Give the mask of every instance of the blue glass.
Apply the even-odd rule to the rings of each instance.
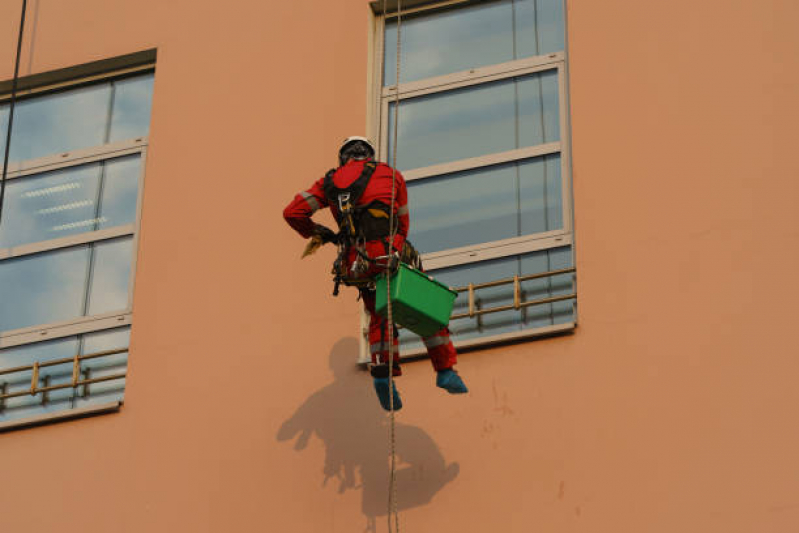
[[[402,17],[402,47],[400,79],[403,83],[533,56],[543,55],[564,50],[564,13],[562,0],[504,0],[486,2],[464,7],[455,7],[448,10]],[[384,86],[396,84],[396,54],[397,26],[395,18],[386,23],[384,42]]]
[[[135,155],[111,160],[104,162],[103,192],[98,217],[98,229],[135,223],[138,197],[138,191],[141,168],[140,156]]]
[[[452,287],[463,287],[471,283],[478,284],[508,278],[566,268],[572,266],[570,246],[440,269],[429,272],[438,280]],[[453,319],[449,326],[455,341],[539,328],[573,321],[573,299],[560,302],[530,306],[522,309],[490,313],[472,318]],[[573,293],[573,274],[564,274],[548,278],[521,282],[521,302],[536,300],[552,296]],[[477,310],[494,308],[513,304],[513,283],[490,288],[475,290],[475,306]],[[457,296],[452,314],[468,313],[468,292],[463,292]],[[400,337],[404,351],[420,345],[410,332],[403,332]]]
[[[34,396],[27,395],[6,400],[0,403],[0,422],[84,407],[96,404],[123,400],[125,380],[119,379],[72,388],[68,387]],[[107,350],[126,349],[129,343],[129,326],[84,335],[34,343],[0,350],[0,370],[31,365],[35,362],[43,363],[59,359],[68,359],[79,353],[85,355]],[[119,354],[81,361],[79,380],[97,378],[125,373],[127,366],[127,350]],[[38,387],[72,384],[73,362],[64,363],[40,368]],[[0,374],[0,393],[26,392],[30,390],[32,375],[31,370],[9,374]]]
[[[515,0],[515,32],[517,53],[518,57],[525,57],[548,54],[565,50],[564,40],[565,32],[563,0]]]
[[[101,165],[96,163],[10,180],[7,184],[3,220],[0,230],[0,248],[15,246],[58,238],[93,230],[96,225]]]
[[[137,155],[107,161],[103,163],[95,163],[11,180],[7,183],[3,222],[0,226],[0,248],[11,247],[58,238],[109,227],[131,224],[135,221],[141,158]]]
[[[76,407],[81,407],[123,400],[126,379],[116,379],[103,382],[91,384],[80,388],[76,401]],[[129,347],[130,327],[125,327],[84,335],[81,351],[83,355],[125,348]],[[128,351],[121,353],[99,358],[82,361],[83,379],[91,379],[122,374],[127,371]]]
[[[563,228],[561,178],[559,153],[531,159],[407,182],[411,221],[409,238],[419,251],[427,253]]]
[[[94,244],[93,270],[91,280],[91,286],[88,301],[87,315],[92,315],[115,311],[123,311],[129,307],[128,291],[131,273],[132,255],[132,236],[108,241],[101,242]]]
[[[559,153],[529,160],[519,165],[519,235],[528,235],[541,232],[557,230],[564,227],[562,203],[561,161]]]
[[[131,139],[148,135],[149,130],[154,79],[153,73],[148,75],[114,81],[114,96],[109,138],[109,142]]]
[[[10,161],[18,161],[32,159],[40,157],[103,144],[105,140],[109,123],[109,111],[111,100],[111,88],[109,83],[105,83],[23,100],[19,101],[15,109]],[[0,115],[0,142],[4,147],[7,124],[7,113]]]
[[[402,57],[401,82],[407,82],[481,66],[508,61],[514,58],[513,27],[513,12],[510,0],[493,2],[420,16],[402,18]],[[394,85],[396,77],[396,20],[391,20],[385,26],[385,40],[384,85]]]
[[[518,236],[518,181],[516,164],[509,164],[407,182],[411,223],[409,238],[418,250],[425,253]]]
[[[403,169],[412,169],[541,144],[559,139],[557,74],[552,70],[525,76],[418,97],[400,101],[398,166]],[[394,102],[389,104],[389,154],[393,156],[393,142]]]
[[[548,70],[538,74],[519,79],[517,83],[518,117],[518,147],[523,147],[558,141],[560,137],[559,95],[557,70]]]
[[[0,350],[0,370],[31,365],[37,361],[41,363],[51,360],[73,357],[78,349],[77,337],[47,341]],[[29,395],[8,399],[3,402],[3,408],[0,412],[0,421],[5,421],[33,416],[71,408],[74,391],[70,388],[48,392],[45,397],[42,393],[35,396]],[[38,387],[53,386],[71,382],[72,365],[70,363],[40,368]],[[5,394],[29,391],[31,386],[32,370],[22,372],[0,375],[0,391],[5,383]]]
[[[82,316],[88,275],[91,247],[87,245],[80,246],[0,261],[0,331],[9,330],[70,319]]]

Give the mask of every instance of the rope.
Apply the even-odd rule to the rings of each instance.
[[[400,533],[396,494],[396,443],[394,397],[394,377],[393,373],[394,363],[393,311],[391,299],[390,272],[386,272],[387,306],[387,317],[389,364],[389,386],[390,408],[389,413],[390,423],[389,430],[390,452],[390,471],[387,518],[388,524],[388,532],[392,533],[392,516],[394,525],[393,532]],[[401,48],[401,0],[397,1],[397,26],[395,96],[393,130],[392,159],[392,191],[391,198],[389,246],[393,247],[396,231],[394,220],[395,215],[394,208],[396,189],[398,130],[399,93]],[[386,0],[383,0],[383,10],[384,22],[386,19]]]
[[[20,27],[19,27],[15,66],[11,94],[8,123],[5,147],[2,175],[0,178],[0,224],[2,224],[2,217],[6,183],[10,151],[10,147],[16,98],[17,87],[21,54],[21,50],[26,12],[27,0],[23,0]]]

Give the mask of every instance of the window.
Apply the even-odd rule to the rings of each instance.
[[[373,134],[380,139],[381,158],[392,163],[395,101],[399,90],[399,110],[397,167],[404,173],[408,187],[411,224],[409,239],[422,252],[425,268],[439,280],[460,290],[450,326],[455,343],[461,347],[572,329],[576,323],[567,105],[564,7],[561,0],[490,0],[479,2],[447,2],[411,9],[402,15],[400,86],[396,86],[397,21],[395,13],[378,19],[376,50],[382,50],[376,101],[377,115]],[[425,351],[414,335],[401,335],[403,357]]]
[[[118,405],[123,396],[138,232],[154,76],[152,60],[137,66],[24,91],[15,108],[9,171],[0,234],[0,428],[30,419],[38,419]],[[4,147],[9,112],[8,95],[0,95],[0,146]]]

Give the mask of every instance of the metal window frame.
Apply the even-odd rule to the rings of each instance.
[[[0,348],[35,342],[48,338],[57,338],[130,324],[139,238],[147,156],[148,136],[58,154],[54,154],[15,163],[8,175],[9,180],[21,179],[53,171],[66,169],[88,164],[107,161],[131,155],[138,155],[140,160],[135,223],[81,233],[65,237],[0,249],[0,261],[87,244],[91,244],[124,237],[132,237],[131,245],[133,249],[130,278],[128,285],[128,302],[125,308],[115,312],[79,317],[70,320],[36,325],[17,329],[0,331]]]
[[[557,232],[561,235],[570,235],[572,231],[572,205],[568,141],[562,140],[570,138],[567,120],[567,102],[565,72],[565,54],[558,52],[455,73],[399,85],[381,88],[379,99],[380,118],[379,127],[376,133],[380,154],[388,154],[388,129],[390,104],[394,102],[399,92],[399,101],[434,94],[442,94],[452,90],[481,85],[555,69],[558,76],[559,122],[561,140],[503,152],[495,153],[422,167],[405,170],[403,174],[408,181],[436,177],[457,172],[553,154],[560,154],[563,228]],[[463,249],[438,251],[432,254],[424,254],[423,259],[427,265],[428,260],[441,255],[460,255]],[[474,245],[475,250],[493,246],[492,242]],[[378,84],[382,76],[382,67],[374,72]],[[519,253],[508,248],[506,256]],[[545,239],[550,232],[536,234]],[[441,264],[429,269],[440,268],[451,265]]]
[[[75,235],[0,249],[0,261],[86,244],[98,243],[112,239],[131,237],[132,252],[127,303],[125,309],[11,330],[0,331],[0,349],[33,344],[43,341],[110,330],[131,325],[133,298],[137,266],[149,136],[134,138],[40,157],[35,159],[16,162],[10,165],[7,180],[14,180],[57,170],[134,155],[138,155],[140,160],[135,218],[133,223]],[[122,79],[155,71],[155,49],[27,77],[20,80],[20,98],[31,98],[89,85]],[[27,418],[0,422],[0,432],[99,414],[118,411],[122,405],[122,401],[105,404],[38,415]],[[0,106],[9,96],[5,93],[7,82],[0,84]]]
[[[379,1],[372,2],[371,28],[372,32],[368,73],[367,110],[367,130],[375,141],[380,154],[388,154],[388,115],[391,103],[399,96],[399,101],[556,69],[558,74],[558,85],[560,140],[554,142],[402,171],[406,181],[413,181],[457,172],[560,153],[562,202],[562,229],[428,253],[422,256],[426,269],[431,272],[443,268],[562,247],[570,246],[574,265],[573,191],[572,186],[570,108],[567,82],[568,62],[568,50],[490,65],[390,86],[383,86],[384,33],[386,21],[397,17],[395,0],[383,15]],[[576,308],[574,322],[454,342],[459,349],[487,346],[523,339],[561,334],[573,331],[577,324]],[[472,0],[447,0],[436,2],[423,0],[411,3],[408,9],[403,9],[403,15],[421,15],[447,9],[455,9],[478,3]],[[359,363],[368,362],[368,318],[363,311],[361,318],[361,349]],[[425,353],[424,347],[402,354],[402,359],[416,358]],[[564,0],[564,35],[568,37],[566,1]]]

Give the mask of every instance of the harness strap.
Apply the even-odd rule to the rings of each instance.
[[[332,169],[327,172],[323,185],[323,189],[326,197],[330,205],[338,205],[339,196],[349,194],[349,201],[352,206],[356,206],[366,189],[370,180],[376,169],[378,163],[371,161],[367,161],[364,166],[360,176],[353,182],[348,187],[340,188],[336,186],[333,179],[335,174],[338,169]]]

